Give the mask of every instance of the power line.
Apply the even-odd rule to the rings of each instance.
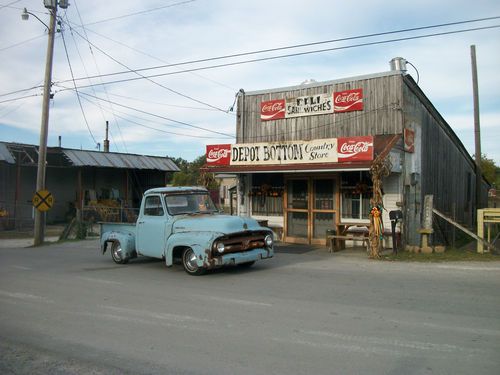
[[[78,89],[76,86],[76,82],[74,82],[73,81],[76,94],[81,111],[84,121],[89,132],[95,144],[98,144],[91,130],[84,111],[81,101]],[[64,30],[61,29],[61,34],[63,42],[65,52],[67,59],[68,64],[72,78],[74,76],[66,44],[64,36]]]
[[[500,24],[491,26],[473,28],[444,32],[428,34],[416,36],[398,38],[394,39],[370,42],[338,47],[294,53],[290,54],[273,56],[228,63],[207,66],[182,70],[182,71],[155,74],[151,75],[125,79],[104,82],[103,84],[112,84],[128,82],[143,79],[148,79],[190,72],[203,70],[214,69],[223,67],[234,66],[258,62],[268,61],[286,58],[302,56],[319,53],[370,46],[412,40],[463,33],[468,32],[500,28]],[[83,85],[78,87],[81,89],[90,87],[96,85]],[[59,81],[58,84],[68,82],[66,81]],[[109,76],[115,74],[107,74],[103,76]],[[98,78],[96,76],[88,78]],[[179,63],[178,65],[187,63]]]
[[[108,22],[125,18],[152,12],[163,9],[181,5],[197,1],[198,0],[185,0],[187,1],[182,1],[180,2],[162,6],[146,10],[136,12],[128,14],[118,16],[106,19],[100,20],[82,25],[82,27],[87,26]]]
[[[309,47],[317,45],[328,44],[387,35],[417,31],[429,29],[446,27],[469,23],[482,22],[491,20],[500,19],[500,16],[453,22],[426,26],[403,29],[384,32],[367,34],[355,36],[328,40],[266,49],[248,52],[236,53],[227,55],[219,56],[168,64],[160,65],[151,67],[136,69],[133,71],[138,72],[175,67],[175,66],[190,65],[200,63],[220,60],[259,54],[299,48]],[[338,48],[332,48],[333,49],[313,50],[314,51],[285,55],[280,55],[279,58],[334,50]],[[469,31],[481,30],[482,28],[469,29],[446,32],[434,34],[427,34],[430,36],[444,35]],[[102,77],[127,74],[131,71],[121,71],[103,75]],[[396,39],[393,41],[407,40],[426,36],[420,36]],[[181,73],[194,71],[202,69],[182,70]],[[97,78],[95,75],[87,78]],[[350,48],[348,46],[339,48]],[[61,84],[67,81],[60,81]],[[375,42],[377,44],[384,42]],[[147,77],[156,77],[157,75]],[[76,78],[77,82],[80,79]],[[256,61],[260,61],[258,58]],[[253,62],[255,60],[249,60]],[[363,46],[364,44],[359,45]]]
[[[118,115],[113,112],[113,115],[123,120],[142,127],[160,132],[168,134],[186,137],[202,139],[220,139],[220,137],[213,137],[194,135],[183,133],[178,133],[161,129],[156,128],[148,125],[143,124],[125,117]],[[98,106],[98,104],[94,102],[89,99],[84,97],[83,99],[92,104]],[[107,111],[109,110],[105,109],[103,110]]]
[[[128,152],[128,150],[123,137],[122,133],[116,117],[114,117],[114,121],[117,128],[123,145],[126,152]],[[91,54],[96,68],[98,73],[100,74],[99,65],[98,67],[97,61],[93,52],[91,45],[88,45]],[[67,17],[67,12],[66,15],[66,19],[68,24],[70,28],[70,31],[79,54],[80,54],[76,40],[74,36],[72,28]],[[75,7],[81,24],[83,25],[83,21],[80,13],[78,5],[76,0],[73,1]],[[99,104],[100,111],[104,121],[107,121],[104,114],[103,109]],[[113,136],[113,133],[110,128],[110,135],[113,141],[113,144],[118,148]],[[83,62],[83,60],[80,56],[81,59],[87,76],[89,75]],[[103,89],[109,99],[106,87],[103,85]],[[82,27],[84,33],[87,38],[86,27]],[[97,95],[93,87],[92,89],[94,95]],[[98,80],[102,83],[102,78]]]
[[[153,80],[148,77],[141,74],[135,70],[122,63],[88,40],[75,30],[75,33],[85,40],[91,45],[102,53],[109,58],[115,62],[129,70],[130,73],[138,74],[139,78],[137,79],[145,79],[150,82],[177,95],[181,96],[190,100],[217,110],[226,113],[228,112],[225,110],[210,104],[174,90]],[[85,86],[86,87],[90,87],[93,85]],[[91,78],[98,78],[96,77],[88,77]],[[106,82],[102,84],[107,84]]]
[[[0,97],[8,96],[14,94],[29,91],[38,88],[43,88],[43,85],[36,85],[29,88],[17,90],[6,93],[0,94]]]
[[[16,0],[14,1],[13,1],[7,4],[3,5],[0,4],[0,9],[7,7],[9,7],[14,4],[21,1],[22,0]]]
[[[120,45],[140,54],[161,62],[165,64],[171,64],[171,63],[145,52],[121,42],[99,33],[92,29],[86,28],[86,30],[91,32],[102,38],[106,39],[112,42]],[[236,89],[227,85],[227,84],[223,83],[201,75],[194,73],[190,73],[197,77],[203,79],[221,86],[233,91],[236,91]],[[83,27],[83,25],[79,25],[79,27]]]
[[[0,101],[0,104],[21,100],[28,98],[37,96],[41,96],[43,94],[30,94],[32,95],[28,95],[16,98]]]
[[[125,105],[96,96],[86,93],[80,91],[80,95],[82,95],[103,101],[106,101],[120,107],[125,108],[154,117],[166,120],[175,123],[201,130],[212,133],[221,135],[225,137],[234,138],[234,135],[224,133],[198,126],[184,122],[176,120],[163,116],[146,111],[142,110],[129,106]],[[75,90],[70,88],[64,88],[64,91],[69,90]]]

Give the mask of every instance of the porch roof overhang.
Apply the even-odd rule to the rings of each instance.
[[[203,172],[216,173],[229,173],[236,174],[259,173],[309,173],[330,172],[353,171],[360,171],[369,170],[372,162],[367,162],[334,163],[314,164],[303,164],[281,165],[251,165],[219,166],[215,166],[211,167],[205,166],[202,168]]]

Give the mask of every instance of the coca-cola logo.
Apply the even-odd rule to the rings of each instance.
[[[360,93],[356,92],[352,93],[340,94],[335,97],[335,102],[336,104],[343,103],[351,103],[360,100]]]
[[[275,103],[265,104],[262,107],[262,111],[263,113],[272,112],[277,112],[283,109],[284,109],[284,103],[282,102],[273,102]]]
[[[340,152],[344,154],[357,154],[361,152],[367,152],[370,145],[368,142],[358,142],[354,144],[350,144],[346,143],[342,144],[340,148]]]
[[[211,161],[217,161],[223,158],[225,158],[229,156],[229,150],[223,149],[219,149],[221,150],[212,149],[214,150],[210,150],[208,154],[208,159]]]
[[[354,90],[349,90],[341,92],[334,93],[334,112],[345,112],[352,111],[363,110],[363,98],[362,89],[352,89]]]
[[[208,164],[217,165],[229,165],[230,161],[231,145],[227,144],[228,145],[208,145],[206,152],[206,160]]]
[[[266,101],[261,103],[261,121],[267,121],[272,120],[281,119],[285,118],[285,99],[278,99],[276,100]]]
[[[339,159],[360,161],[361,160],[365,161],[373,159],[373,137],[369,136],[364,136],[360,137],[338,138],[338,155]]]

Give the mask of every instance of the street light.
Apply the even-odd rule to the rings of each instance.
[[[34,14],[30,12],[25,8],[21,16],[22,20],[28,20],[31,14],[42,23],[48,30],[48,42],[46,58],[42,112],[37,174],[36,187],[36,191],[45,190],[46,163],[48,128],[51,81],[54,43],[57,7],[58,4],[57,0],[44,0],[44,6],[49,10],[50,16],[50,21],[48,26]],[[39,210],[35,210],[34,235],[34,246],[38,246],[42,244],[44,240],[45,214]],[[67,8],[68,4],[67,0],[60,0],[59,4],[61,8]]]

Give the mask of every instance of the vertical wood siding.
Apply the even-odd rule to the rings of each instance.
[[[312,86],[304,85],[303,88],[286,91],[245,95],[238,97],[237,135],[237,143],[246,143],[316,139],[367,135],[402,134],[402,121],[401,108],[402,102],[401,75],[389,75],[379,77],[356,80],[320,86]],[[260,121],[260,105],[263,101],[292,98],[323,93],[330,93],[359,88],[363,89],[364,110],[360,111],[309,116],[269,121]]]
[[[405,101],[404,105],[405,111],[404,116],[406,126],[410,127],[412,123],[421,123],[421,142],[422,146],[421,157],[421,203],[425,195],[434,194],[434,207],[444,213],[462,223],[471,226],[473,221],[472,211],[475,206],[475,170],[472,160],[458,138],[437,111],[430,103],[420,90],[413,89],[409,85],[404,85],[403,89]]]

